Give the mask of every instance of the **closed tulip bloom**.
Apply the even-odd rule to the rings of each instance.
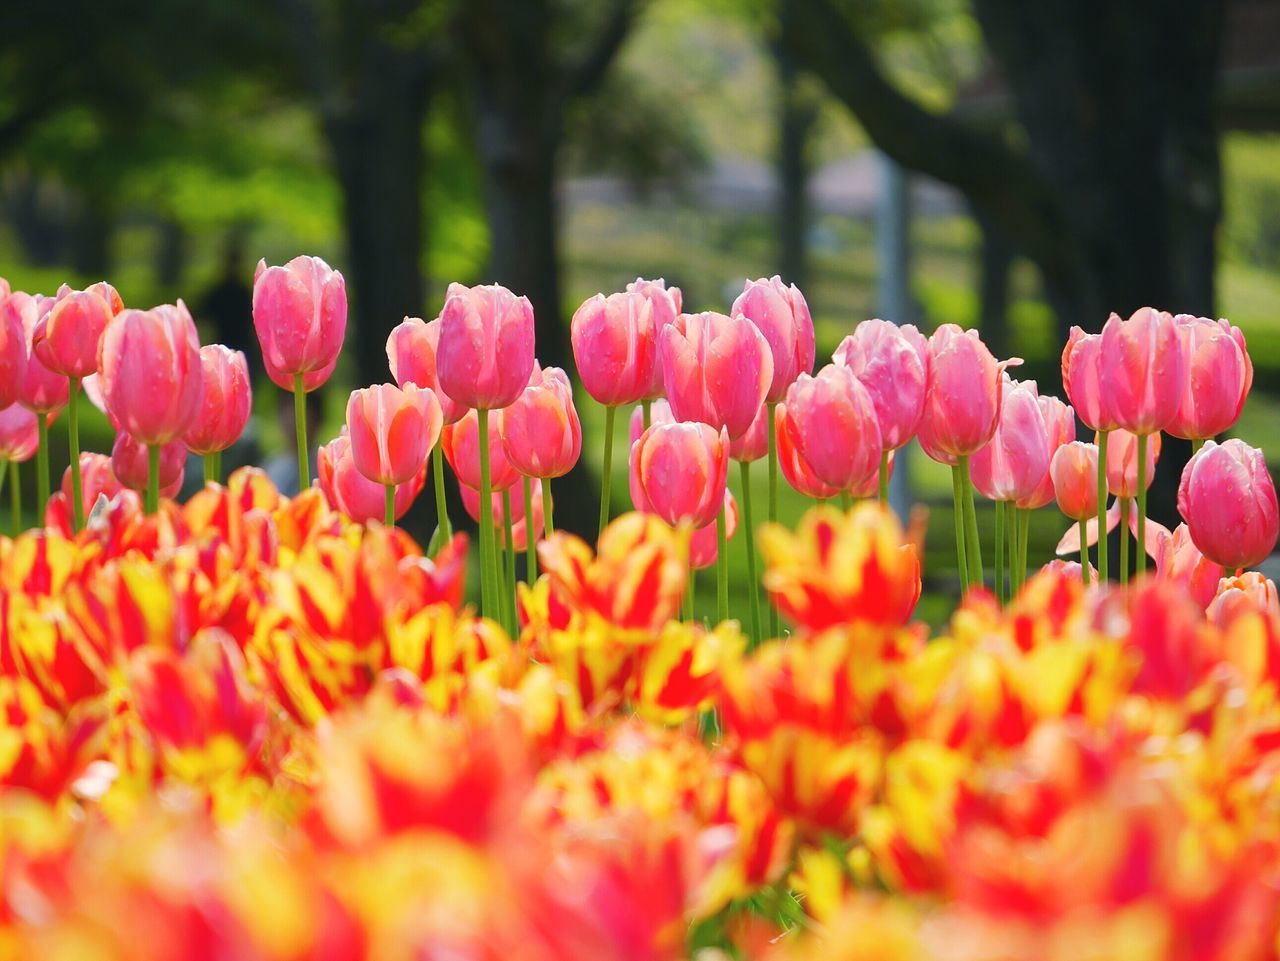
[[[787,405],[782,402],[774,410],[779,465],[784,478],[790,486],[802,495],[816,499],[825,500],[840,494],[840,489],[821,481],[800,451],[795,439],[796,428],[791,419]]]
[[[135,491],[145,492],[148,484],[148,446],[125,432],[119,432],[116,437],[111,456],[112,471],[120,484]],[[188,452],[184,444],[178,440],[162,444],[160,448],[159,469],[159,494],[163,497],[172,498],[180,491],[183,482],[185,464]],[[92,509],[92,503],[87,503],[88,508]]]
[[[251,385],[246,357],[241,351],[234,351],[224,345],[214,344],[200,347],[202,391],[200,405],[196,417],[183,435],[183,441],[191,452],[201,455],[226,450],[240,438],[248,422],[252,405]]]
[[[1192,540],[1206,557],[1230,571],[1255,566],[1267,557],[1275,546],[1280,523],[1276,492],[1262,452],[1238,439],[1230,439],[1221,444],[1210,441],[1191,458],[1183,472],[1178,495],[1179,512],[1187,523]]]
[[[658,340],[652,299],[640,293],[615,293],[608,296],[597,294],[583,303],[574,314],[571,323],[571,342],[576,366],[588,394],[603,406],[617,406],[635,403],[650,395],[657,361]]]
[[[1237,422],[1252,384],[1253,370],[1243,333],[1224,319],[1216,321],[1188,315],[1176,315],[1174,321],[1189,373],[1176,415],[1165,429],[1174,436],[1191,440],[1208,439],[1227,430]]]
[[[336,357],[327,366],[301,375],[304,393],[310,393],[322,386],[327,382],[336,368],[338,358]],[[264,357],[264,370],[273,384],[285,391],[294,392],[296,380],[294,375],[289,374],[275,367]]]
[[[454,471],[460,483],[476,490],[480,489],[480,467],[478,414],[473,408],[458,422],[444,427],[440,435],[440,445],[450,466]],[[519,482],[521,475],[506,457],[500,431],[491,428],[489,435],[489,448],[491,483],[491,490],[495,492],[504,491]]]
[[[662,396],[665,389],[662,366],[658,354],[663,329],[672,324],[683,311],[682,290],[678,287],[667,287],[663,279],[651,280],[638,278],[626,286],[626,293],[641,295],[650,303],[653,313],[654,349],[649,377],[649,386],[644,399],[655,399]]]
[[[713,312],[682,314],[675,323],[663,331],[661,354],[667,398],[675,417],[681,421],[695,421],[717,428],[724,427],[730,439],[740,437],[750,429],[772,381],[772,357],[769,346],[763,335],[750,321]]]
[[[1072,327],[1061,360],[1062,381],[1070,403],[1083,423],[1093,431],[1109,431],[1121,426],[1111,411],[1109,394],[1103,390],[1101,363],[1102,334],[1086,334],[1080,327]]]
[[[113,468],[112,457],[100,453],[84,452],[80,456],[80,466],[82,481],[82,503],[85,516],[90,514],[100,495],[110,500],[126,488],[118,479]],[[72,502],[72,483],[70,466],[63,473],[60,489],[67,504]],[[142,453],[143,486],[145,487],[146,461],[146,452],[143,448]]]
[[[1169,581],[1179,586],[1203,609],[1209,605],[1217,591],[1224,572],[1222,566],[1206,558],[1193,542],[1188,526],[1183,522],[1172,533],[1153,521],[1148,520],[1147,551],[1154,560],[1157,579]]]
[[[1045,422],[1050,462],[1060,447],[1075,440],[1076,420],[1073,408],[1056,397],[1041,395],[1036,399]],[[1055,492],[1050,472],[1047,467],[1038,485],[1027,495],[1016,500],[1015,504],[1019,509],[1035,510],[1054,502]]]
[[[1280,618],[1280,598],[1274,581],[1255,571],[1247,571],[1238,576],[1223,578],[1217,586],[1216,593],[1206,610],[1207,619],[1221,629],[1227,629],[1239,618],[1252,615],[1260,615],[1268,619]]]
[[[653,425],[676,422],[669,405],[665,399],[660,398],[651,403],[650,414],[650,425]],[[645,430],[642,406],[638,405],[633,409],[629,422],[629,441],[633,445]]]
[[[298,256],[282,266],[268,266],[261,260],[255,272],[252,308],[255,329],[262,348],[264,365],[285,381],[290,391],[296,375],[316,375],[325,370],[332,371],[344,340],[347,318],[347,298],[343,276],[318,256]],[[309,392],[324,382],[313,376],[305,387]]]
[[[195,324],[181,299],[176,305],[164,305],[145,311],[127,308],[111,322],[101,340],[101,392],[108,412],[121,429],[142,445],[166,444],[182,436],[198,416],[203,395],[203,378],[199,344]]]
[[[690,567],[696,571],[712,567],[718,561],[718,543],[717,526],[714,522],[692,532],[690,540]],[[736,500],[730,491],[726,490],[724,501],[726,517],[726,542],[732,539],[738,527],[739,515]]]
[[[764,458],[768,452],[768,419],[770,415],[770,408],[766,405],[762,405],[749,430],[741,436],[731,441],[730,456],[732,460],[742,463],[750,463]]]
[[[356,469],[352,456],[349,436],[345,427],[339,437],[317,449],[317,473],[320,488],[331,506],[357,523],[385,520],[385,487],[367,478]],[[411,480],[396,487],[394,498],[395,519],[400,519],[408,510],[425,484],[427,472],[425,465]]]
[[[1125,429],[1116,429],[1107,434],[1107,483],[1109,492],[1116,497],[1135,498],[1138,493],[1137,437]],[[1160,435],[1156,434],[1149,438],[1147,447],[1146,484],[1149,489],[1154,478],[1155,468],[1162,447]]]
[[[516,551],[522,552],[527,549],[527,524],[524,509],[524,497],[512,495],[510,499],[512,518],[512,540]],[[544,520],[543,487],[541,480],[536,478],[531,481],[531,496],[533,512],[534,544],[539,543],[543,539],[545,531]],[[504,516],[504,494],[495,492],[491,497],[492,509],[491,516],[499,544],[506,546],[506,526]],[[480,492],[461,484],[459,490],[464,508],[473,521],[480,523]]]
[[[812,372],[815,358],[815,336],[813,322],[804,297],[795,285],[785,285],[778,275],[771,278],[745,282],[743,291],[731,307],[731,316],[749,319],[763,334],[772,356],[772,379],[765,398],[771,404],[781,401],[789,388],[801,374]]]
[[[352,391],[347,406],[346,419],[354,464],[361,474],[380,485],[398,485],[407,483],[421,471],[440,434],[442,417],[439,404],[431,390],[410,383],[403,389],[389,383]]]
[[[1171,314],[1147,307],[1139,309],[1126,321],[1113,314],[1108,320],[1101,334],[1101,382],[1110,394],[1109,408],[1120,427],[1135,434],[1151,434],[1164,429],[1176,416],[1184,394],[1187,370],[1182,346]]]
[[[632,447],[630,461],[630,491],[636,510],[655,514],[672,526],[687,523],[698,529],[714,522],[723,505],[728,466],[728,437],[723,428],[718,431],[703,423],[682,422],[669,424],[652,425]]]
[[[100,297],[106,302],[113,317],[119,314],[124,308],[123,300],[114,286],[105,280],[90,285],[84,290],[95,294]],[[59,295],[71,289],[64,284],[59,290]]]
[[[877,318],[859,323],[853,334],[845,337],[833,355],[835,363],[850,369],[872,396],[884,450],[894,450],[906,444],[915,434],[922,416],[929,372],[929,345],[921,333],[912,325],[900,326]]]
[[[550,478],[563,476],[576,464],[581,452],[582,435],[580,421],[574,405],[571,386],[564,370],[552,367],[535,373],[535,382],[528,386],[511,406],[501,412],[498,429],[507,459],[517,471],[529,477]]]
[[[815,475],[826,484],[841,490],[860,486],[878,470],[882,445],[872,397],[848,368],[832,364],[825,367],[814,376],[803,373],[787,392],[786,401],[792,440]]]
[[[60,410],[67,404],[70,394],[70,385],[67,377],[48,368],[33,352],[33,336],[38,325],[52,309],[55,300],[39,295],[32,296],[19,292],[13,292],[3,303],[20,317],[23,323],[26,346],[26,363],[18,398],[20,404],[37,413],[49,413]]]
[[[25,462],[35,455],[38,444],[38,430],[36,414],[26,407],[15,403],[0,410],[0,460],[7,461]]]
[[[1097,465],[1098,445],[1077,441],[1072,441],[1061,446],[1053,456],[1050,465],[1050,474],[1058,506],[1064,515],[1074,520],[1089,520],[1097,517]]]
[[[1000,419],[990,442],[971,457],[972,482],[984,496],[995,501],[1017,501],[1033,494],[1048,470],[1050,456],[1048,430],[1039,404],[1034,382],[1018,382],[1006,377],[1002,392]]]
[[[5,304],[14,296],[6,291],[0,301],[0,409],[7,408],[17,402],[24,381],[28,359],[27,339],[20,309],[6,309]]]
[[[95,290],[69,291],[56,299],[49,311],[37,324],[32,336],[32,352],[48,369],[65,377],[81,379],[98,371],[100,339],[113,316],[111,306]]]
[[[972,455],[986,445],[996,428],[1001,407],[1002,368],[974,330],[964,330],[955,324],[944,324],[936,330],[930,339],[929,385],[926,393],[924,413],[919,428],[920,441],[931,458],[947,463],[956,458]]]
[[[428,388],[435,392],[445,424],[455,423],[466,413],[467,407],[452,400],[439,386],[436,362],[441,326],[439,317],[427,323],[420,318],[407,316],[388,336],[387,349],[389,367],[392,377],[401,388],[411,382],[422,388]]]
[[[449,397],[465,407],[488,410],[505,408],[516,399],[527,384],[534,365],[534,312],[529,300],[499,285],[468,287],[455,283],[449,286],[446,301],[440,317],[441,327],[436,359],[439,384]]]

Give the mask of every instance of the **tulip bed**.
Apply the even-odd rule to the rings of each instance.
[[[287,497],[256,467],[222,477],[217,457],[242,431],[251,404],[244,356],[199,345],[184,306],[127,311],[107,285],[40,300],[15,293],[0,299],[0,366],[14,403],[0,410],[0,454],[12,464],[45,452],[49,417],[82,387],[118,429],[114,454],[78,454],[56,494],[37,491],[44,524],[0,540],[0,958],[755,959],[1272,959],[1280,957],[1280,600],[1255,566],[1276,544],[1276,494],[1260,454],[1239,440],[1203,444],[1181,477],[1182,526],[1169,532],[1144,517],[1162,430],[1201,441],[1234,423],[1252,381],[1244,340],[1229,324],[1147,311],[1071,339],[1062,366],[1073,408],[1011,378],[973,333],[864,322],[814,376],[812,325],[798,289],[753,281],[728,314],[682,314],[679,294],[654,281],[584,303],[572,323],[578,374],[609,420],[633,404],[628,478],[634,511],[611,519],[605,492],[596,544],[555,528],[550,487],[583,453],[568,376],[534,362],[531,308],[504,288],[453,288],[438,320],[406,319],[387,343],[393,383],[352,392],[344,434],[320,448],[317,483]],[[341,276],[313,257],[258,271],[254,311],[268,376],[300,398],[331,375],[346,323]],[[911,620],[921,593],[921,524],[905,530],[882,502],[895,451],[913,439],[953,471],[962,600],[937,636]],[[448,464],[480,524],[479,607],[466,603],[468,538],[442,523],[424,550],[395,521]],[[688,614],[690,570],[723,565],[733,532],[764,588],[730,611],[722,572],[713,622]],[[727,493],[731,459],[749,496],[751,462],[768,459],[769,475],[820,501],[791,532]],[[1032,568],[1025,547],[1026,515],[1055,501],[1071,523],[1061,548],[1081,558]],[[169,497],[188,449],[204,455],[207,484],[183,504]],[[1117,528],[1126,561],[1113,577],[1091,567],[1087,545]],[[985,555],[974,518],[974,489],[997,503],[998,536]],[[1074,441],[1077,413],[1101,443]],[[613,429],[600,455],[609,478]]]

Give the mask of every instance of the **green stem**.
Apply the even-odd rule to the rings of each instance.
[[[1029,556],[1028,545],[1031,510],[1022,508],[1019,513],[1019,547],[1020,563],[1019,582],[1020,586],[1026,583]]]
[[[695,573],[691,565],[691,542],[687,547],[685,556],[687,581],[683,601],[683,618],[686,623],[693,623],[694,616]]]
[[[1090,570],[1087,539],[1087,525],[1084,519],[1078,520],[1078,527],[1080,543],[1080,562],[1082,570],[1082,581],[1085,586],[1090,585]]]
[[[770,523],[776,523],[778,518],[778,464],[776,426],[775,416],[777,404],[769,404],[767,414],[768,500],[768,519]],[[778,610],[774,605],[769,604],[770,637],[779,637],[781,625]]]
[[[1136,547],[1135,554],[1137,576],[1145,574],[1147,557],[1145,546],[1145,537],[1147,494],[1147,452],[1149,436],[1142,434],[1137,437],[1138,478]]]
[[[37,488],[36,519],[37,525],[43,525],[46,507],[50,495],[49,456],[49,446],[47,414],[40,411],[36,416],[38,432],[37,465]]]
[[[728,569],[727,546],[727,526],[726,507],[722,506],[721,510],[717,515],[716,521],[717,543],[717,560],[716,564],[717,582],[717,623],[722,623],[728,619]]]
[[[395,495],[396,489],[394,484],[385,484],[385,509],[384,524],[388,527],[395,527]]]
[[[548,539],[553,532],[554,528],[553,521],[553,507],[551,495],[551,478],[543,478],[543,485],[544,534]]]
[[[643,429],[646,430],[651,426],[651,409],[652,401],[647,399],[642,401],[642,419]]]
[[[968,566],[966,558],[966,528],[964,514],[964,500],[963,485],[960,466],[958,464],[952,467],[954,519],[958,572],[960,580],[962,595],[968,593],[969,586],[968,575]]]
[[[218,452],[212,452],[202,456],[203,480],[205,485],[218,483],[219,479],[219,473],[217,464]]]
[[[1098,435],[1097,523],[1098,527],[1098,575],[1100,583],[1107,583],[1109,561],[1108,554],[1108,533],[1106,527],[1106,516],[1108,495],[1107,476],[1107,442],[1109,431],[1100,431]]]
[[[839,492],[839,504],[842,511],[846,513],[851,509],[852,504],[851,495],[847,489]]]
[[[82,481],[80,463],[78,429],[78,397],[80,385],[79,379],[73,376],[69,378],[69,399],[67,404],[70,464],[72,487],[73,513],[73,533],[83,529],[85,521],[82,490]]]
[[[430,553],[435,554],[452,540],[453,533],[448,515],[444,473],[444,455],[438,440],[431,453],[432,467],[434,480],[435,500],[437,511],[437,526],[429,547]]]
[[[1125,586],[1128,582],[1129,550],[1128,516],[1129,508],[1129,498],[1120,498],[1120,522],[1119,526],[1120,546],[1120,568],[1119,577],[1120,583]]]
[[[969,467],[969,460],[967,456],[959,458],[959,463],[964,494],[964,512],[968,542],[966,546],[967,559],[969,564],[969,580],[970,586],[984,587],[984,575],[981,554],[980,538],[977,526],[974,493]]]
[[[510,487],[503,491],[503,506],[506,553],[505,551],[506,569],[503,583],[504,603],[507,619],[507,631],[510,637],[516,637],[516,613],[515,594],[516,572],[516,550],[513,537],[513,526]]]
[[[1207,439],[1203,438],[1193,440],[1191,443],[1192,451],[1193,455],[1201,450],[1205,444]]]
[[[598,536],[602,533],[609,520],[614,426],[616,411],[616,407],[608,406],[606,410],[605,431],[602,475],[601,480],[601,494]]]
[[[760,583],[757,570],[755,547],[755,533],[751,500],[750,463],[743,460],[740,465],[741,492],[743,512],[743,525],[749,573],[749,580],[751,631],[749,642],[756,644],[762,642],[759,601]]]
[[[309,464],[306,421],[306,397],[303,374],[295,374],[293,382],[295,417],[295,436],[298,462],[299,482],[299,493],[310,486]]]
[[[887,508],[889,503],[889,461],[890,451],[886,450],[881,451],[879,475],[878,478],[879,492],[878,496],[880,505]]]
[[[148,485],[146,499],[146,513],[151,514],[158,512],[159,494],[159,474],[161,445],[148,445]]]
[[[483,616],[496,620],[501,620],[500,611],[495,603],[496,567],[494,560],[494,526],[492,511],[489,436],[489,411],[477,410],[481,480],[479,533],[481,562],[481,599]]]
[[[1016,594],[1018,586],[1017,575],[1018,568],[1019,526],[1019,511],[1015,504],[1009,503],[1007,507],[1006,528],[1006,533],[1008,560],[1008,600],[1012,600]]]
[[[1002,605],[1006,602],[1005,585],[1005,567],[1004,563],[1005,553],[1004,543],[1005,539],[1005,518],[1007,505],[1005,501],[997,501],[995,505],[995,589],[998,602]]]
[[[534,516],[532,490],[532,481],[526,476],[523,481],[524,512],[526,527],[526,583],[531,585],[537,580],[536,529],[534,523]]]
[[[19,464],[11,460],[9,464],[12,534],[15,538],[22,532],[21,493],[21,480]]]

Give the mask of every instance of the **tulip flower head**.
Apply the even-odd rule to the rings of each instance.
[[[1042,395],[1036,398],[1046,426],[1050,463],[1059,448],[1075,440],[1076,420],[1073,409],[1056,397]],[[1039,483],[1029,495],[1015,501],[1017,508],[1029,510],[1039,509],[1053,502],[1056,496],[1050,472],[1046,469]]]
[[[473,408],[458,422],[444,427],[440,434],[440,445],[448,463],[454,471],[460,483],[476,490],[480,490],[480,459],[478,414]],[[500,431],[491,429],[489,433],[489,449],[492,491],[500,492],[511,487],[519,481],[521,476],[506,456]]]
[[[690,540],[690,567],[694,570],[701,570],[709,568],[716,564],[718,557],[718,541],[717,526],[715,522],[693,531]],[[726,518],[726,542],[732,539],[738,527],[739,517],[737,503],[731,492],[726,489],[724,497],[724,507]]]
[[[703,423],[652,424],[632,446],[630,460],[630,491],[636,510],[657,515],[673,527],[686,522],[696,529],[712,524],[723,505],[727,479],[729,442],[727,432],[722,428],[718,431]]]
[[[82,479],[82,500],[83,512],[87,516],[92,510],[101,495],[111,500],[126,487],[117,479],[113,464],[113,456],[84,451],[80,456],[80,468]],[[66,503],[71,504],[73,495],[71,470],[69,465],[63,475],[60,489]],[[146,450],[141,449],[142,482],[145,489],[146,479]],[[162,455],[162,467],[166,465]],[[131,457],[137,452],[130,451]],[[171,462],[167,467],[172,470]],[[121,443],[117,437],[117,444]]]
[[[1171,314],[1147,307],[1138,309],[1127,321],[1112,313],[1103,329],[1100,342],[1100,376],[1103,389],[1109,392],[1109,408],[1118,426],[1135,434],[1146,435],[1162,430],[1177,416],[1183,397],[1187,374],[1187,368],[1183,347]]]
[[[25,377],[28,360],[27,338],[20,309],[6,309],[5,303],[14,295],[7,293],[0,300],[0,409],[6,409],[17,402]]]
[[[815,336],[812,318],[804,296],[795,285],[785,285],[778,275],[771,278],[745,282],[743,291],[731,306],[731,317],[745,317],[758,328],[767,342],[772,358],[772,378],[766,394],[766,402],[772,404],[781,401],[797,378],[812,371],[815,358]]]
[[[906,444],[915,434],[922,416],[928,380],[930,354],[928,342],[912,324],[900,326],[883,320],[873,319],[861,322],[852,334],[844,338],[833,355],[834,362],[851,370],[871,395],[875,408],[883,445],[886,450],[894,450]]]
[[[676,422],[669,405],[665,399],[660,398],[652,402],[650,409],[650,426]],[[642,405],[637,405],[633,410],[629,420],[629,443],[634,444],[645,430]]]
[[[141,445],[163,445],[180,438],[198,417],[203,396],[202,362],[195,324],[181,299],[176,305],[164,305],[148,310],[126,309],[113,320],[102,337],[100,363],[102,396],[111,419]]]
[[[3,303],[4,308],[21,318],[24,330],[26,359],[21,386],[18,392],[18,401],[36,414],[47,414],[60,410],[67,404],[70,394],[70,385],[67,377],[49,368],[34,353],[34,334],[41,321],[45,319],[54,306],[54,300],[40,295],[31,296],[21,292],[12,292]]]
[[[1208,439],[1229,429],[1238,419],[1252,384],[1253,370],[1243,333],[1224,319],[1215,321],[1188,315],[1176,315],[1174,324],[1188,368],[1188,375],[1176,416],[1165,426],[1168,432],[1177,437],[1193,440]]]
[[[1107,434],[1107,486],[1112,495],[1123,498],[1135,498],[1138,493],[1137,437],[1126,429],[1115,429]],[[1147,487],[1152,483],[1162,444],[1160,434],[1150,436],[1147,446],[1145,479]]]
[[[252,395],[247,360],[243,352],[233,350],[223,345],[214,344],[200,347],[202,395],[198,413],[183,435],[183,440],[189,450],[200,455],[226,450],[240,438],[248,422],[252,406]]]
[[[98,293],[92,289],[83,291],[69,291],[55,299],[51,309],[39,322],[33,332],[32,351],[48,369],[65,377],[80,379],[97,372],[101,337],[113,316],[111,305]]]
[[[303,375],[306,392],[319,387],[333,370],[344,340],[347,318],[347,298],[344,278],[319,257],[299,256],[282,266],[267,266],[265,260],[260,261],[255,272],[252,309],[255,328],[262,348],[264,365],[275,383],[283,382],[292,391],[295,377]]]
[[[984,496],[995,501],[1018,501],[1034,494],[1047,473],[1051,454],[1047,427],[1033,380],[1021,383],[1005,376],[1001,399],[1002,408],[998,424],[990,442],[972,456],[971,465],[973,483]]]
[[[1074,520],[1088,520],[1097,516],[1097,465],[1098,445],[1077,441],[1072,441],[1061,446],[1051,458],[1050,475],[1059,508],[1065,516]]]
[[[317,472],[320,489],[331,506],[357,523],[382,522],[385,517],[385,486],[367,478],[356,468],[352,457],[349,434],[344,426],[341,434],[328,444],[321,446],[317,453]],[[425,484],[427,471],[425,465],[409,482],[397,485],[394,497],[394,516],[398,520],[407,512]]]
[[[513,490],[510,497],[511,511],[512,542],[516,551],[522,552],[526,550],[529,525],[526,518],[523,495]],[[544,488],[540,479],[535,478],[530,481],[532,485],[531,495],[533,511],[532,525],[535,545],[544,538]],[[492,520],[499,544],[506,547],[505,496],[500,491],[491,495],[492,501]],[[465,485],[460,485],[459,490],[464,508],[473,521],[480,523],[480,495],[478,491]]]
[[[38,443],[38,427],[35,413],[20,404],[15,403],[0,409],[0,461],[26,462],[36,453]]]
[[[681,289],[675,286],[667,287],[663,279],[651,280],[638,278],[626,286],[626,293],[640,295],[650,302],[653,313],[654,346],[648,391],[644,399],[655,399],[662,396],[664,390],[663,371],[658,352],[663,329],[672,324],[682,312],[683,302]]]
[[[611,407],[635,403],[652,394],[655,369],[657,365],[658,329],[655,319],[654,298],[638,292],[597,294],[583,303],[574,314],[571,323],[571,341],[576,366],[588,394],[602,406]]]
[[[1019,359],[998,363],[975,330],[964,330],[953,324],[944,324],[937,329],[929,340],[929,385],[926,392],[924,413],[918,429],[921,445],[932,459],[945,463],[954,463],[955,459],[974,454],[987,444],[996,429],[1001,409],[1002,371],[1005,366],[1021,363]]]
[[[152,445],[142,443],[125,432],[119,432],[116,437],[111,454],[111,465],[113,473],[121,485],[136,491],[145,492],[148,484],[148,447]],[[182,486],[188,450],[180,440],[160,444],[159,473],[159,495],[170,499],[176,495]],[[87,483],[83,491],[90,492]],[[88,508],[92,509],[92,503],[87,503]]]
[[[1280,525],[1276,491],[1261,451],[1234,437],[1220,444],[1210,441],[1190,459],[1183,472],[1178,494],[1178,508],[1188,527],[1191,538],[1203,555],[1229,571],[1256,566],[1269,555],[1275,546]]]
[[[774,409],[779,466],[784,478],[791,487],[803,495],[814,499],[825,500],[840,494],[840,489],[821,480],[801,452],[796,438],[797,428],[792,419],[788,408],[784,401]]]
[[[498,427],[507,459],[519,472],[529,477],[550,478],[562,476],[572,469],[580,456],[582,440],[581,424],[573,401],[572,389],[564,370],[552,367],[541,370],[535,369],[534,378],[512,405],[501,412]]]
[[[730,452],[731,459],[740,463],[750,463],[764,458],[768,453],[768,420],[772,413],[768,405],[762,405],[748,432],[731,441]]]
[[[1206,609],[1206,618],[1223,630],[1227,629],[1239,618],[1259,615],[1267,619],[1280,618],[1280,599],[1274,581],[1257,571],[1247,571],[1240,575],[1222,579],[1217,586],[1216,592]]]
[[[740,437],[750,429],[769,390],[773,375],[773,360],[768,342],[758,328],[744,317],[731,318],[723,314],[708,312],[697,314],[683,314],[662,332],[661,353],[667,399],[677,420],[699,422],[715,428],[725,428],[731,440]]]
[[[407,484],[422,471],[441,431],[442,417],[440,406],[432,390],[410,383],[403,389],[389,383],[352,391],[347,406],[346,422],[349,433],[352,458],[357,470],[371,481],[386,486]]]
[[[1111,412],[1109,395],[1103,388],[1101,362],[1102,334],[1086,334],[1080,327],[1072,327],[1062,355],[1061,366],[1062,381],[1069,400],[1082,422],[1089,428],[1096,431],[1109,431],[1121,426]]]
[[[444,424],[454,424],[466,413],[467,407],[452,400],[439,386],[436,362],[441,328],[440,317],[426,323],[420,318],[407,316],[388,336],[387,352],[390,371],[393,378],[402,389],[409,383],[434,391],[441,408]]]
[[[874,404],[870,394],[848,368],[831,363],[814,375],[802,374],[786,393],[786,404],[790,435],[805,462],[823,483],[840,491],[863,485],[878,470],[882,445]]]
[[[534,314],[532,306],[526,297],[518,297],[505,287],[498,285],[468,287],[455,283],[449,286],[446,301],[440,317],[441,325],[436,357],[436,368],[440,386],[450,398],[466,407],[485,410],[500,409],[512,404],[528,383],[534,364]]]

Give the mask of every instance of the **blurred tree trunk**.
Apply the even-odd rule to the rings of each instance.
[[[997,357],[1008,357],[1012,351],[1008,312],[1009,308],[1009,276],[1013,258],[1013,248],[1002,226],[979,208],[974,208],[973,213],[982,233],[978,258],[979,280],[979,328],[985,341]]]
[[[777,148],[779,269],[785,280],[803,289],[808,279],[807,239],[812,219],[808,191],[810,175],[808,148],[817,117],[817,104],[802,91],[794,59],[784,47],[774,44],[774,54],[779,76],[778,144]]]

